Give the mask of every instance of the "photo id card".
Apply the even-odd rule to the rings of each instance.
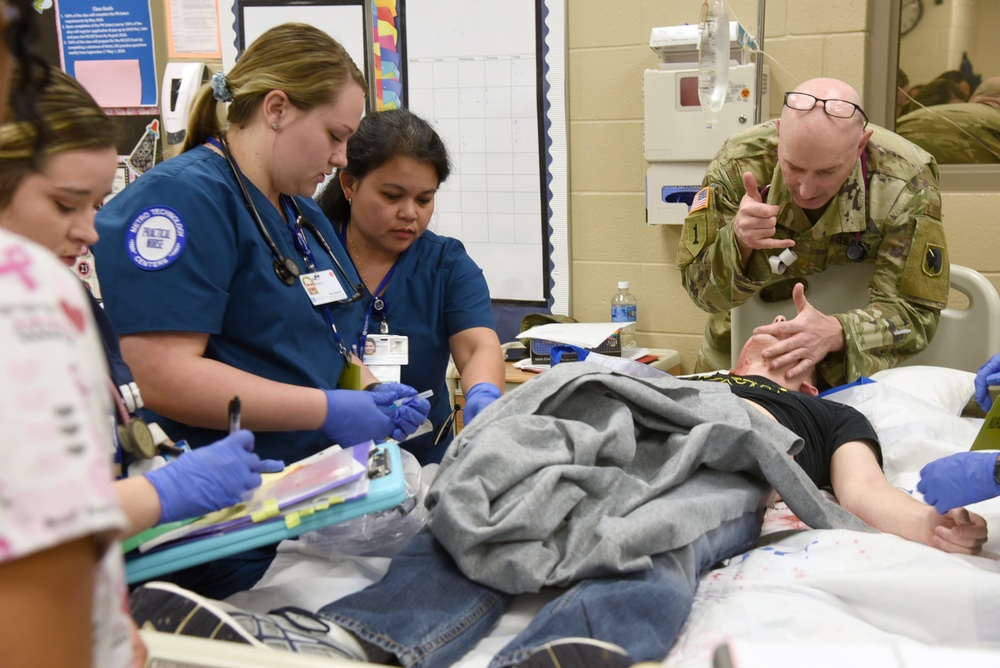
[[[304,274],[299,277],[301,284],[312,304],[316,306],[332,303],[346,299],[347,295],[332,269],[324,271]]]
[[[408,365],[408,336],[380,334],[369,334],[366,338],[363,360],[366,365]]]

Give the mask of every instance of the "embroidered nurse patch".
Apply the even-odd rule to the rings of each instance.
[[[125,240],[127,253],[132,262],[141,269],[151,271],[162,269],[176,261],[182,252],[186,243],[186,236],[183,222],[178,213],[169,207],[156,206],[148,208],[139,213],[128,228]]]

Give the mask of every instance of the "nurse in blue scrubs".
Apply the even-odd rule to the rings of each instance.
[[[237,394],[242,400],[242,426],[256,433],[256,452],[263,458],[294,462],[336,442],[344,446],[389,436],[401,441],[423,423],[430,404],[416,397],[397,410],[392,403],[418,393],[404,384],[383,384],[364,392],[376,380],[349,352],[365,318],[357,277],[329,222],[309,197],[326,176],[345,163],[346,142],[357,129],[365,104],[365,79],[344,49],[324,32],[305,24],[285,24],[268,30],[248,48],[228,75],[217,73],[195,100],[182,152],[138,177],[97,214],[97,228],[102,240],[93,248],[106,309],[120,337],[122,352],[143,392],[145,403],[170,435],[199,447],[226,435],[228,401]],[[254,561],[182,582],[202,593],[223,597],[255,583],[271,559],[269,553]],[[224,126],[218,121],[219,102],[228,104]]]
[[[440,461],[453,436],[447,422],[451,411],[445,378],[450,354],[460,374],[465,403],[463,419],[466,425],[501,394],[506,379],[503,357],[493,321],[488,287],[482,272],[459,241],[428,230],[437,189],[449,174],[449,162],[444,143],[428,123],[405,109],[366,115],[347,147],[347,166],[339,168],[338,177],[318,197],[319,205],[338,229],[338,234],[364,284],[365,327],[354,345],[362,352],[373,337],[390,346],[404,338],[408,359],[401,360],[389,354],[389,361],[400,362],[401,381],[416,388],[434,390],[430,415],[434,430],[406,441],[405,446],[423,464]],[[374,367],[375,358],[385,359],[384,352],[363,359]]]

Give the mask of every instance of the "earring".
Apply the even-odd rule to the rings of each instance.
[[[348,198],[348,200],[347,200],[350,207],[352,204],[352,198]]]
[[[271,127],[272,127],[272,129],[276,131],[279,130],[279,124],[277,123],[273,123]]]

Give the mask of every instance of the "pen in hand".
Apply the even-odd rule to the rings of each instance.
[[[240,429],[241,421],[241,404],[239,396],[234,396],[229,403],[228,411],[229,417],[229,432],[230,434],[234,433]]]

